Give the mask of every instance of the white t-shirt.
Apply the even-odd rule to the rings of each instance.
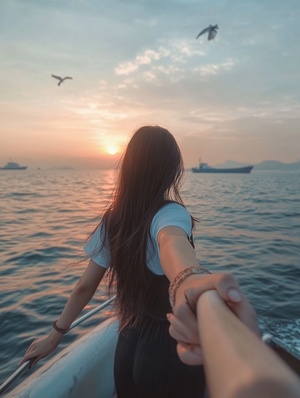
[[[159,248],[157,240],[158,233],[165,227],[174,226],[183,229],[188,237],[191,238],[192,222],[191,217],[187,210],[182,206],[176,203],[168,203],[159,210],[153,218],[150,228],[150,233],[153,244],[148,241],[147,252],[147,266],[154,274],[163,275],[164,273],[160,263],[159,252]],[[110,267],[110,257],[109,248],[105,247],[99,252],[99,248],[102,244],[101,233],[101,229],[98,227],[86,243],[84,247],[85,252],[92,258],[95,263],[105,268]]]

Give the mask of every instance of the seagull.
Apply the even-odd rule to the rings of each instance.
[[[218,25],[209,25],[208,27],[203,30],[197,35],[196,39],[197,39],[203,34],[208,33],[208,40],[210,40],[214,39],[217,33]]]
[[[71,77],[67,76],[63,78],[59,76],[53,75],[54,74],[50,75],[54,78],[59,80],[58,85],[58,86],[62,85],[60,84],[63,83],[64,80],[69,79],[74,79]]]

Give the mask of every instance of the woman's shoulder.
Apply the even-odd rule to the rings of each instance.
[[[190,223],[191,217],[190,213],[188,211],[185,207],[185,206],[179,203],[175,202],[168,202],[163,205],[156,213],[153,219],[153,223],[161,223],[168,222],[176,220],[182,221],[186,220],[189,224]]]
[[[164,203],[157,212],[156,215],[167,214],[172,214],[170,213],[178,214],[178,212],[184,214],[188,214],[189,216],[189,213],[185,206],[183,204],[173,201],[168,201]]]
[[[192,220],[191,216],[187,210],[184,206],[178,203],[174,202],[169,202],[159,209],[155,215],[152,221],[150,230],[151,236],[157,239],[158,234],[163,228],[171,226],[178,227],[184,230],[189,237],[191,235],[192,225]]]

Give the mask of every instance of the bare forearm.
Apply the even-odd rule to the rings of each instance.
[[[59,329],[67,330],[93,296],[106,271],[106,269],[98,265],[91,259],[85,271],[73,290],[71,295],[56,323],[56,327],[51,329],[48,335],[34,340],[27,350],[21,362],[21,364],[30,359],[32,360],[32,366],[38,362],[41,359],[47,356],[54,351],[64,334]]]
[[[160,241],[160,258],[162,266],[169,280],[172,280],[178,272],[180,272],[183,268],[196,266],[199,265],[197,260],[195,251],[194,250],[186,237],[179,235],[175,234],[171,236],[163,235]]]
[[[297,378],[270,349],[263,344],[260,339],[241,322],[224,303],[215,291],[204,292],[197,304],[198,322],[204,356],[204,364],[211,398],[242,398],[250,397],[263,398],[268,397],[279,398],[284,397],[297,398],[300,384]]]
[[[75,320],[82,310],[91,299],[95,292],[105,273],[106,269],[94,263],[91,259],[84,273],[78,282],[73,290],[67,303],[63,311],[59,317],[57,322],[57,326],[62,329],[68,329],[73,321]]]
[[[89,289],[83,288],[77,285],[74,289],[65,306],[61,314],[58,319],[57,324],[58,327],[64,329],[68,329],[72,323],[77,317],[93,296],[94,292]]]
[[[75,320],[78,315],[91,298],[93,296],[94,290],[85,286],[84,288],[79,282],[75,287],[67,303],[56,324],[58,328],[64,329],[68,329],[73,321]],[[57,346],[60,342],[63,336],[62,333],[52,328],[48,335],[39,338],[32,342],[32,343],[27,350],[20,364],[20,365],[29,359],[32,360],[31,365],[32,367],[41,359],[47,356],[56,349]]]

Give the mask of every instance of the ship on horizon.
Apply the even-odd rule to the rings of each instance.
[[[21,166],[19,163],[10,161],[8,162],[4,166],[0,167],[0,170],[26,170],[28,166]]]
[[[200,161],[199,166],[197,167],[193,167],[192,169],[193,173],[236,173],[249,174],[253,168],[255,166],[251,165],[242,167],[226,168],[216,168]]]

